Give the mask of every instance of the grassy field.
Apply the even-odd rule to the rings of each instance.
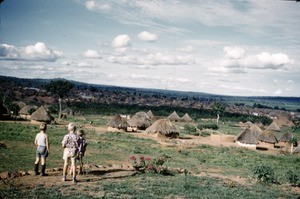
[[[185,175],[176,173],[167,176],[149,173],[144,173],[128,177],[103,180],[80,189],[75,187],[66,188],[63,184],[51,187],[37,186],[31,190],[19,190],[18,187],[11,186],[0,191],[0,196],[8,198],[15,198],[22,196],[21,198],[73,198],[190,198],[297,198],[297,192],[292,189],[300,189],[290,186],[286,176],[289,171],[300,174],[300,155],[267,155],[243,148],[231,147],[215,147],[208,145],[197,145],[181,147],[179,151],[177,145],[163,146],[156,141],[151,139],[139,138],[129,133],[108,132],[100,133],[96,130],[83,127],[92,121],[95,127],[105,125],[110,117],[89,115],[84,117],[76,117],[65,119],[65,123],[73,121],[86,130],[86,137],[89,143],[84,161],[95,165],[131,164],[130,156],[134,155],[155,158],[162,156],[166,157],[165,165],[171,168],[181,168],[189,172]],[[0,142],[6,145],[0,149],[0,172],[5,171],[15,172],[21,170],[32,170],[35,158],[34,138],[38,130],[38,125],[30,125],[19,122],[0,122]],[[66,125],[49,125],[47,131],[50,141],[51,149],[47,162],[48,168],[57,168],[63,166],[61,142],[63,137],[67,132]],[[256,166],[267,166],[273,170],[277,183],[264,183],[256,182],[253,171]],[[219,131],[231,134],[238,134],[239,130],[233,123],[221,124]],[[243,183],[238,183],[221,179],[218,175],[229,178],[233,176],[244,179]],[[299,141],[299,132],[295,133]],[[183,132],[187,136],[188,132]]]

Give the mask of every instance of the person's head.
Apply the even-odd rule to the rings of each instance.
[[[77,131],[78,136],[82,137],[82,135],[83,137],[85,133],[84,130],[81,129]]]
[[[47,127],[47,124],[43,122],[43,123],[40,124],[39,129],[42,131],[46,131]]]
[[[69,131],[73,131],[73,133],[76,129],[76,127],[74,123],[69,123],[68,125],[68,129]]]

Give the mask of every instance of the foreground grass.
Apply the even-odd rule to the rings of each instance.
[[[119,198],[133,199],[162,198],[234,198],[241,198],[245,199],[260,198],[297,198],[297,195],[288,190],[278,191],[277,187],[259,183],[254,185],[241,185],[234,183],[224,181],[218,178],[210,177],[200,177],[187,175],[163,176],[162,175],[146,173],[130,177],[126,177],[119,179],[110,179],[99,181],[88,186],[73,186],[69,187],[59,186],[48,187],[38,186],[31,190],[19,190],[15,187],[11,187],[5,190],[2,190],[2,196],[8,198],[69,198]]]
[[[166,176],[150,174],[144,174],[118,179],[108,179],[97,182],[97,185],[86,187],[75,195],[63,193],[61,186],[48,188],[39,186],[32,190],[19,190],[15,187],[11,186],[5,190],[1,190],[1,196],[8,196],[5,198],[18,198],[18,195],[24,194],[24,198],[42,198],[46,196],[49,198],[98,198],[174,198],[178,197],[189,198],[295,198],[295,195],[287,190],[283,191],[278,191],[277,185],[256,184],[252,186],[246,186],[235,183],[228,183],[218,178],[210,177],[201,177],[193,176],[202,173],[215,173],[230,177],[231,175],[238,176],[249,179],[253,176],[252,169],[257,165],[266,165],[272,167],[278,180],[281,184],[287,184],[286,175],[288,170],[300,173],[300,157],[295,155],[266,155],[242,148],[230,147],[214,147],[207,145],[197,145],[178,148],[176,144],[165,147],[153,140],[138,138],[131,134],[112,132],[100,134],[92,130],[85,129],[88,142],[88,146],[84,162],[98,165],[119,164],[131,164],[129,157],[132,155],[156,158],[162,156],[166,157],[166,161],[165,165],[172,168],[178,168],[185,169],[192,174],[186,176],[177,174],[173,176]],[[5,143],[6,148],[0,148],[0,172],[5,171],[15,172],[21,170],[32,170],[35,157],[35,148],[33,144],[34,138],[38,130],[38,126],[19,123],[4,123],[0,122],[0,142]],[[65,125],[49,125],[47,131],[50,137],[51,149],[50,155],[47,161],[48,168],[55,168],[63,165],[61,144],[60,143],[64,135],[67,131]],[[71,119],[67,122],[74,121],[78,123],[87,124],[87,121],[79,118]],[[105,119],[101,118],[95,122],[103,124],[106,123]],[[89,117],[96,121],[96,117]]]

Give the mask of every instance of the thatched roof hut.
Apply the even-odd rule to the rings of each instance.
[[[254,134],[252,130],[249,128],[247,128],[239,134],[236,138],[237,143],[241,143],[251,145],[255,145],[259,143],[257,138]]]
[[[135,131],[139,129],[144,130],[150,126],[150,119],[148,115],[146,114],[148,113],[142,112],[137,112],[132,118],[127,121],[128,125],[132,128],[132,131]]]
[[[54,117],[52,116],[51,115],[44,107],[45,106],[42,106],[38,109],[30,116],[31,120],[39,122],[44,122],[49,123],[54,120]]]
[[[277,131],[281,131],[281,129],[278,124],[274,121],[266,128],[266,130]]]
[[[157,134],[157,136],[169,137],[170,138],[178,138],[179,136],[180,131],[179,130],[170,120],[166,119],[159,119],[149,127],[146,129],[146,133],[153,134]]]
[[[154,115],[150,109],[147,113],[147,114],[149,117],[151,121],[154,117]]]
[[[126,130],[129,125],[128,124],[126,120],[126,118],[119,116],[121,115],[117,115],[115,116],[108,122],[107,126],[113,128],[119,129],[123,129]]]
[[[26,103],[25,103],[21,101],[22,102],[15,102],[15,104],[19,106],[20,110],[21,109],[26,106]]]
[[[267,143],[273,144],[277,143],[277,139],[275,135],[269,130],[266,130],[261,133],[261,134],[258,138],[259,141]]]
[[[251,128],[249,128],[253,135],[254,135],[257,139],[262,132],[262,129],[258,126],[254,124],[249,127]]]
[[[37,110],[38,107],[37,106],[27,105],[23,107],[19,112],[20,115],[29,115],[33,113],[30,113],[30,111],[35,110]]]
[[[280,136],[279,142],[290,142],[293,137],[293,134],[289,132],[284,133],[281,137]]]
[[[184,116],[181,117],[181,120],[184,122],[192,122],[193,120],[189,115],[188,113],[185,113]]]
[[[169,120],[177,122],[178,121],[181,119],[176,112],[175,110],[174,112],[167,117]]]
[[[277,144],[276,145],[276,146],[281,148],[286,147],[288,147],[289,148],[291,144],[290,142],[293,137],[293,134],[289,132],[287,132],[283,134],[282,135],[279,140]]]
[[[61,114],[66,115],[74,115],[74,111],[70,108],[65,108],[61,113]]]

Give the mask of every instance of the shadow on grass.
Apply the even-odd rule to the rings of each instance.
[[[121,169],[112,169],[108,170],[94,170],[87,172],[87,175],[93,175],[94,177],[83,176],[85,177],[81,179],[80,178],[79,182],[94,182],[106,179],[117,179],[124,178],[132,176],[134,176],[139,173],[136,171]]]

